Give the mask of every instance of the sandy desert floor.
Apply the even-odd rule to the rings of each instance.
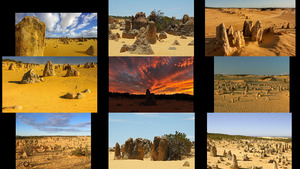
[[[225,83],[234,85],[234,83],[237,87],[239,82],[236,82],[243,79],[241,78],[234,78],[227,76],[228,78],[225,80],[215,80],[214,101],[214,112],[290,112],[289,105],[290,107],[289,100],[289,83],[281,81],[279,76],[277,81],[255,81],[258,79],[254,77],[251,81],[252,85],[249,88],[247,96],[243,96],[244,90],[242,87],[238,88],[234,91],[234,95],[231,95],[231,91],[220,95],[216,94],[219,89],[217,89],[217,86]],[[285,88],[285,90],[277,91],[279,85]],[[256,99],[256,94],[259,92],[262,95]],[[235,99],[234,103],[231,102],[231,99]],[[269,89],[271,89],[267,95],[266,92]],[[237,99],[239,96],[241,100],[237,101]],[[249,77],[245,79],[249,79]]]
[[[254,25],[257,20],[260,20],[264,29],[275,25],[275,31],[279,32],[281,31],[284,33],[281,35],[277,35],[270,37],[265,37],[265,42],[260,44],[253,42],[249,41],[249,38],[245,37],[246,44],[245,47],[239,50],[232,55],[237,56],[295,56],[296,52],[296,31],[295,27],[296,23],[295,16],[295,10],[291,9],[280,9],[273,11],[260,11],[256,9],[227,9],[231,12],[236,12],[233,14],[222,12],[218,9],[210,9],[206,8],[205,11],[205,56],[220,56],[221,54],[214,50],[215,46],[216,28],[218,26],[222,23],[224,23],[227,29],[231,24],[234,30],[243,30],[243,24],[245,20],[254,21]],[[282,25],[286,26],[289,22],[290,29],[282,29]],[[247,15],[248,19],[245,19]]]
[[[92,55],[89,55],[85,52],[92,44],[95,50],[95,55],[92,56],[98,56],[97,55],[97,40],[92,39],[88,39],[87,41],[82,42],[78,42],[72,41],[68,44],[64,44],[63,42],[58,39],[46,39],[45,41],[46,45],[44,51],[44,56],[90,56]],[[55,46],[58,45],[58,48]]]
[[[227,160],[229,159],[223,156],[224,149],[227,153],[230,150],[232,154],[236,155],[237,162],[240,169],[247,169],[252,167],[252,165],[256,166],[257,167],[263,167],[263,169],[273,169],[273,163],[268,163],[270,159],[271,160],[276,160],[278,167],[278,168],[282,168],[286,167],[286,169],[291,169],[292,167],[292,154],[291,150],[289,150],[281,154],[267,154],[267,157],[261,158],[260,157],[260,153],[256,153],[244,152],[244,150],[243,146],[246,147],[246,144],[241,144],[237,142],[239,141],[230,141],[232,142],[221,140],[223,141],[213,141],[215,146],[217,150],[217,157],[212,157],[210,153],[211,152],[207,152],[207,165],[211,166],[214,165],[218,165],[219,169],[224,169],[228,168],[232,164],[232,160]],[[284,144],[284,142],[272,141],[261,141],[263,142],[258,144],[267,144],[271,145],[272,144],[276,144],[280,143]],[[283,156],[287,157],[288,161],[283,164],[282,162],[278,164],[278,158]],[[250,159],[249,161],[243,161],[243,157],[246,153],[247,155]],[[253,144],[257,150],[256,143],[250,143]],[[244,141],[248,141],[249,143],[249,140],[241,140]],[[224,161],[221,160],[222,157]]]
[[[195,157],[190,157],[182,160],[172,161],[151,161],[151,159],[149,158],[144,158],[144,160],[133,160],[129,159],[125,160],[114,160],[114,152],[109,152],[109,169],[121,169],[119,168],[126,169],[136,169],[134,168],[141,169],[180,169],[195,168]],[[188,161],[190,165],[189,167],[183,167],[183,165],[185,161]]]
[[[83,145],[83,147],[88,146],[88,150],[91,151],[91,137],[77,136],[79,137],[49,137],[38,139],[38,147],[44,146],[53,148],[56,145],[63,147],[68,147],[64,150],[60,149],[54,149],[56,150],[50,148],[44,151],[41,148],[37,149],[37,153],[34,154],[25,158],[16,158],[16,168],[20,169],[27,168],[22,165],[26,160],[31,166],[30,168],[40,169],[44,168],[47,169],[51,169],[55,168],[60,169],[72,168],[77,169],[86,169],[91,168],[91,157],[79,156],[71,156],[71,152],[74,147],[78,147],[79,143]],[[17,149],[21,147],[22,146],[17,146]],[[15,140],[19,141],[20,139]]]
[[[55,70],[56,76],[51,76],[43,77],[45,82],[36,83],[32,84],[19,84],[23,76],[29,69],[25,68],[13,71],[12,70],[8,70],[8,66],[2,67],[2,108],[7,107],[19,105],[23,107],[21,110],[9,109],[3,109],[3,112],[97,112],[97,68],[89,68],[89,69],[72,65],[72,67],[79,71],[81,76],[79,77],[62,77],[66,74],[67,70]],[[86,89],[90,89],[91,93],[83,93],[84,98],[80,99],[67,99],[61,97],[69,92],[80,93]],[[35,66],[34,70],[39,76],[43,76],[44,65],[40,65],[36,67]]]
[[[145,99],[127,99],[109,98],[109,111],[112,112],[193,112],[193,105],[194,105],[192,101],[188,101],[168,100],[156,100],[156,105],[152,106],[139,105],[141,104],[139,103],[145,102]]]
[[[176,36],[168,34],[167,33],[167,38],[162,41],[157,41],[156,44],[151,44],[152,50],[153,48],[154,54],[152,55],[145,55],[148,56],[194,56],[194,46],[188,46],[189,43],[193,40],[194,40],[194,37],[187,37],[187,39],[181,39],[180,36]],[[136,39],[133,39],[121,38],[117,41],[113,40],[109,40],[109,56],[141,56],[136,54],[131,54],[128,52],[120,52],[121,47],[125,44],[130,45],[134,43]],[[122,33],[123,32],[118,29],[111,29],[112,33],[119,33],[122,38]],[[172,45],[172,44],[176,39],[180,44],[181,45]],[[177,50],[169,50],[168,48],[172,46],[177,48],[175,49]]]

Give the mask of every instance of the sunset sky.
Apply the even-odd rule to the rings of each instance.
[[[128,92],[132,94],[145,94],[147,88],[151,93],[160,94],[169,94],[182,93],[189,94],[193,95],[193,57],[109,57],[109,91],[112,92],[122,92],[120,93]]]

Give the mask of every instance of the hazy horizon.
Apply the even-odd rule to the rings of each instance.
[[[252,1],[244,0],[225,0],[219,1],[221,0],[206,0],[205,3],[205,7],[227,8],[296,8],[296,5],[295,0],[284,0],[286,1],[278,0],[263,0],[265,1],[257,0],[250,0]]]
[[[207,113],[207,133],[226,133],[230,135],[258,136],[259,137],[279,137],[281,136],[292,137],[292,117],[291,113]]]
[[[244,135],[240,134],[236,135],[224,133],[207,133],[210,134],[221,134],[233,136],[242,136],[257,137],[267,137],[280,138],[278,137],[292,138],[292,136],[274,136],[260,135]]]
[[[52,64],[64,64],[64,63],[73,65],[80,64],[84,64],[87,62],[92,62],[97,63],[97,58],[96,56],[92,57],[88,56],[90,57],[26,57],[20,56],[22,57],[12,56],[3,56],[2,59],[9,59],[17,61],[21,61],[24,63],[42,64],[46,64],[48,60],[52,62]]]
[[[289,64],[290,58],[288,57],[214,57],[214,74],[243,74],[264,75],[273,75],[290,74],[290,62]]]

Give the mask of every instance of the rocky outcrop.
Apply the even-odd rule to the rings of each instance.
[[[246,20],[244,21],[243,30],[243,35],[246,37],[250,37],[251,35],[251,30],[253,26],[253,22],[251,21]]]
[[[51,61],[48,61],[45,66],[43,73],[44,78],[46,76],[52,76],[56,75],[55,72],[54,67],[53,69],[53,65]]]
[[[121,157],[120,146],[118,142],[117,142],[115,146],[115,159],[121,159]]]
[[[162,31],[164,32],[160,32],[159,35],[158,39],[161,40],[162,39],[166,39],[167,37],[167,36],[166,32]]]
[[[94,68],[95,67],[95,63],[93,62],[90,63],[90,68]]]
[[[9,70],[15,70],[16,68],[16,64],[15,63],[11,63],[8,69]]]
[[[168,157],[169,143],[168,139],[164,137],[160,140],[159,145],[158,151],[159,149],[158,156],[158,161],[166,161]]]
[[[125,144],[121,146],[122,158],[123,159],[136,159],[143,160],[144,157],[148,157],[150,156],[151,148],[152,144],[150,140],[140,138],[136,138],[133,142],[133,140],[134,139],[130,138],[125,142]]]
[[[215,49],[221,51],[222,55],[227,56],[231,55],[235,50],[235,48],[231,47],[230,46],[225,25],[223,22],[222,24],[221,24],[217,27],[216,28],[216,42]]]
[[[210,150],[210,154],[212,157],[216,157],[217,155],[217,150],[215,146],[212,146]]]
[[[95,55],[95,50],[93,45],[92,45],[84,52],[87,54],[93,56]]]
[[[232,162],[232,166],[231,164],[230,169],[239,169],[238,165],[235,154],[233,154]]]
[[[122,38],[133,39],[135,39],[136,34],[135,31],[131,30],[124,30],[122,33]]]
[[[155,12],[153,10],[149,16],[149,21],[154,21],[155,22],[156,21],[156,17],[157,17]]]
[[[84,68],[90,68],[90,66],[88,62],[87,61],[84,65]]]
[[[125,44],[122,47],[120,51],[120,52],[124,52],[128,51],[133,54],[146,55],[154,54],[154,51],[153,51],[151,46],[147,39],[145,38],[139,38],[132,44],[134,45],[129,46]]]
[[[141,12],[139,12],[133,17],[132,15],[132,29],[141,29],[139,28],[144,27],[146,28],[147,24],[148,26],[148,21],[146,17],[145,13]]]
[[[146,33],[146,38],[150,44],[155,44],[156,42],[156,38],[157,40],[156,35],[156,26],[154,21],[150,21],[148,24],[147,35]]]
[[[65,77],[74,76],[79,77],[80,75],[79,71],[75,70],[74,68],[70,67],[67,71],[66,75],[65,76]]]
[[[127,31],[131,30],[131,21],[128,19],[126,19],[125,22],[125,30]]]
[[[44,22],[40,22],[38,18],[37,17],[33,17],[25,16],[15,27],[15,55],[18,56],[44,56],[45,38],[46,26]]]
[[[25,73],[21,81],[22,84],[39,83],[40,82],[39,75],[36,73],[35,73],[33,69],[31,69],[26,73]]]
[[[256,41],[261,42],[262,40],[263,30],[262,25],[260,20],[258,20],[252,28],[251,31],[251,37],[250,37],[252,41]]]
[[[166,161],[168,158],[169,144],[170,144],[167,138],[163,137],[164,138],[160,138],[159,136],[155,136],[157,137],[154,137],[152,148],[151,159],[154,161]]]
[[[184,15],[182,19],[182,23],[185,24],[188,20],[189,22],[189,15],[185,14]]]
[[[156,102],[154,93],[150,93],[149,88],[148,90],[147,88],[145,97],[145,101],[144,105],[156,105]]]

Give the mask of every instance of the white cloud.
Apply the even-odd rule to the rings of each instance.
[[[64,29],[70,26],[72,27],[76,26],[78,22],[78,17],[82,14],[80,13],[60,13],[61,21],[60,25],[61,25],[63,29]]]
[[[97,19],[97,13],[84,14],[80,13],[16,13],[15,16],[15,24],[16,24],[21,21],[24,17],[25,16],[33,16],[38,17],[40,21],[45,23],[46,25],[46,32],[47,30],[46,36],[49,37],[57,37],[62,36],[61,33],[63,36],[74,37],[97,37],[97,26],[92,27],[88,30],[82,30],[81,32],[77,33],[75,31],[79,30],[89,25],[90,25],[91,21]]]
[[[97,26],[96,26],[92,27],[92,28],[88,30],[84,30],[79,33],[78,36],[79,37],[97,37]]]
[[[82,15],[81,14],[82,22],[82,23],[78,25],[75,29],[76,30],[77,30],[81,29],[90,24],[90,21],[97,18],[97,13],[90,13],[92,14]]]
[[[53,32],[54,28],[59,21],[60,20],[59,15],[58,13],[37,13],[36,16],[38,17],[40,21],[45,23],[46,25],[46,30],[51,32],[52,30]]]

